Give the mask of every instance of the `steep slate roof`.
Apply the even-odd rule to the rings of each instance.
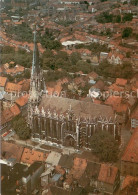
[[[114,117],[114,113],[112,107],[110,106],[105,105],[95,104],[91,102],[81,101],[72,99],[57,97],[53,97],[43,96],[39,108],[42,108],[42,106],[45,110],[50,109],[55,110],[60,113],[66,113],[69,108],[70,104],[72,107],[73,111],[76,116],[77,117],[81,116],[82,117],[96,117],[100,116],[107,117]]]
[[[59,165],[64,168],[71,169],[73,165],[73,156],[65,154],[66,155],[62,155],[59,161]]]
[[[138,128],[136,129],[135,130],[132,136],[131,137],[131,138],[129,142],[123,155],[121,160],[123,161],[138,163]]]
[[[101,164],[100,172],[98,178],[99,181],[104,182],[110,184],[114,184],[118,171],[118,168],[113,166],[111,166],[107,164]]]

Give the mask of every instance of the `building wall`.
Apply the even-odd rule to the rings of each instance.
[[[4,87],[1,87],[0,85],[0,91],[4,91]]]
[[[98,188],[100,192],[108,192],[109,194],[113,194],[113,185],[106,183],[98,181]]]
[[[31,190],[34,190],[36,186],[39,179],[40,179],[40,175],[43,173],[44,169],[44,164],[42,164],[33,174],[31,177]]]
[[[133,118],[131,120],[131,128],[137,128],[138,126],[138,120]]]
[[[138,163],[131,162],[125,161],[121,161],[121,175],[124,176],[130,175],[135,177],[136,175],[138,178]]]
[[[114,183],[112,184],[107,183],[98,181],[98,183],[97,188],[102,192],[108,192],[110,194],[114,194],[114,193],[119,186],[120,182],[120,173],[118,170],[118,172],[115,179]]]
[[[90,122],[81,120],[81,121],[77,120],[64,118],[64,120],[59,117],[58,114],[54,113],[55,114],[49,113],[49,116],[42,116],[42,114],[38,114],[34,113],[33,115],[29,112],[28,111],[28,115],[29,119],[28,122],[32,131],[32,138],[35,139],[49,141],[59,144],[67,146],[78,147],[85,147],[89,148],[90,147],[89,138],[90,137],[97,131],[101,130],[102,131],[107,131],[113,135],[114,135],[115,139],[120,139],[120,133],[119,126],[113,122],[110,122],[110,124],[103,122],[102,123],[102,119],[97,119],[95,122],[93,121]]]

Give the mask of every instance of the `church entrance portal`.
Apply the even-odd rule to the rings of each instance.
[[[68,135],[65,139],[65,146],[70,147],[75,147],[75,142],[74,138],[70,135]]]

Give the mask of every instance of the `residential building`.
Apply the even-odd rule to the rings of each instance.
[[[120,191],[121,195],[129,194],[132,193],[130,194],[135,195],[137,193],[138,189],[138,177],[134,177],[129,175],[127,175],[123,180],[121,187],[121,193]]]
[[[120,176],[118,168],[107,164],[101,164],[101,166],[98,178],[98,187],[99,191],[103,193],[114,194],[115,190],[119,187],[120,181]]]
[[[21,185],[25,194],[28,195],[32,194],[33,192],[38,186],[37,186],[40,180],[40,177],[44,170],[44,163],[40,162],[41,161],[37,161],[33,163],[22,176],[20,181],[21,183]]]
[[[63,154],[60,159],[58,165],[64,169],[65,169],[66,173],[70,173],[69,172],[71,169],[73,165],[73,158],[74,160],[73,155],[69,154],[71,155],[65,154]]]
[[[20,94],[22,90],[21,91],[22,87],[21,85],[9,82],[7,82],[5,89],[6,92],[8,93],[12,93],[14,95],[15,94],[16,95]]]
[[[76,185],[77,187],[77,183],[82,176],[87,166],[87,161],[86,159],[82,159],[77,157],[74,159],[74,163],[72,168],[67,176],[67,177],[64,182],[63,184],[63,188],[66,190],[67,190],[71,191]]]
[[[46,166],[49,167],[53,166],[57,166],[61,157],[61,154],[57,152],[52,151],[48,156],[45,162],[46,162]]]
[[[21,110],[22,111],[28,108],[27,107],[27,106],[29,95],[27,94],[23,96],[20,96],[20,97],[16,99],[15,103],[18,105]]]
[[[2,129],[0,129],[4,132],[7,128],[8,131],[11,127],[11,122],[14,118],[16,116],[20,114],[21,112],[18,106],[16,104],[10,107],[11,108],[6,108],[6,109],[2,111],[1,116],[1,125]]]
[[[136,176],[137,178],[138,174],[138,146],[137,142],[138,138],[138,129],[135,129],[133,133],[125,150],[122,156],[121,161],[121,175],[124,176],[130,175],[135,177]]]
[[[132,130],[136,128],[138,128],[138,106],[136,106],[136,107],[132,113],[130,117],[131,119],[131,126]]]
[[[113,52],[110,52],[108,55],[108,61],[112,64],[116,64],[114,65],[121,64],[123,63],[123,59],[125,57],[121,54]]]
[[[48,155],[48,153],[44,153],[33,149],[25,148],[24,148],[21,159],[21,162],[25,164],[30,165],[37,161],[45,162],[46,159]]]
[[[10,159],[10,158],[14,159],[13,158],[17,161],[15,162],[20,162],[23,152],[24,148],[22,146],[16,145],[16,144],[3,141],[2,140],[1,151],[1,159],[6,160]]]
[[[0,75],[0,92],[4,92],[5,91],[5,87],[7,82],[7,78],[5,77],[1,77]]]

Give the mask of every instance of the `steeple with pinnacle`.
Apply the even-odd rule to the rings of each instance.
[[[45,82],[43,78],[43,72],[40,67],[39,60],[39,52],[37,44],[36,35],[36,29],[34,32],[34,45],[33,54],[32,67],[31,74],[30,89],[29,93],[28,110],[28,123],[31,117],[31,114],[34,110],[37,105],[38,107],[40,100],[41,102],[41,98],[45,90]]]
[[[35,74],[35,76],[39,74],[40,72],[39,58],[39,54],[36,38],[36,29],[34,32],[34,45],[33,54],[32,69],[31,76],[34,76]]]

